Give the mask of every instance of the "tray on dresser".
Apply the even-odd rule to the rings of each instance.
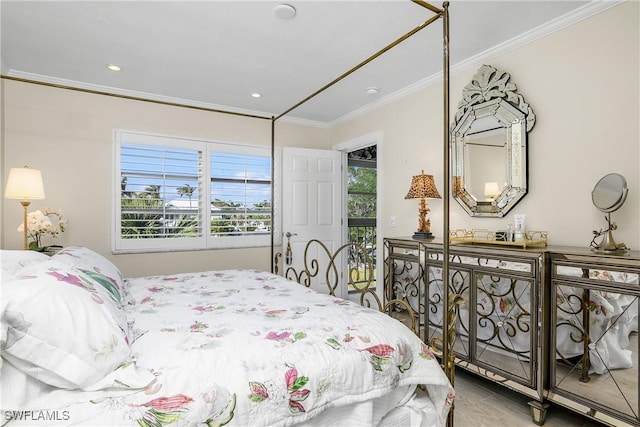
[[[524,248],[538,246],[547,246],[547,231],[528,231],[523,233],[523,238],[520,240],[509,241],[507,238],[507,232],[501,231],[494,231],[483,229],[474,229],[472,230],[460,229],[450,230],[450,242],[455,243],[461,243],[484,244],[506,246],[519,247]]]

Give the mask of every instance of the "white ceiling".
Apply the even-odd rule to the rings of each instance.
[[[284,2],[294,6],[298,14],[292,19],[280,19],[273,9],[283,1],[21,1],[1,0],[0,5],[1,31],[1,71],[3,75],[108,92],[268,116],[277,116],[432,16],[430,11],[407,0],[381,1],[315,1],[289,0]],[[437,80],[442,68],[442,23],[437,21],[289,114],[292,119],[322,126],[333,124]],[[568,25],[614,4],[608,1],[486,1],[451,0],[449,10],[452,69],[477,65],[494,55]],[[123,67],[117,74],[106,69],[108,63]],[[379,87],[379,93],[373,96],[365,92],[368,87]],[[251,92],[260,92],[263,98],[253,99]]]

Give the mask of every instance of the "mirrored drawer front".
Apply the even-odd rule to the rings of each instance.
[[[398,259],[410,261],[423,261],[423,257],[420,256],[421,252],[420,247],[416,242],[416,244],[395,241],[385,240],[386,257],[393,259]]]
[[[552,276],[556,279],[578,279],[599,282],[604,282],[614,284],[640,285],[640,273],[613,266],[591,266],[582,264],[580,265],[569,265],[556,262],[552,262]]]
[[[517,260],[505,258],[498,255],[494,256],[490,255],[477,256],[468,254],[455,254],[450,254],[449,262],[455,264],[463,265],[473,267],[493,268],[505,271],[525,273],[532,275],[535,271],[535,260]],[[444,259],[442,253],[432,252],[427,252],[426,256],[428,260],[441,262]]]
[[[423,261],[422,257],[420,255],[420,251],[417,249],[402,249],[396,252],[391,256],[396,259],[418,260]]]

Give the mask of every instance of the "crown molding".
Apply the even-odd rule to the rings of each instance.
[[[558,17],[544,24],[497,45],[478,54],[452,65],[450,71],[454,74],[471,68],[475,68],[492,59],[570,26],[629,0],[595,0],[566,14]],[[328,127],[332,128],[356,118],[442,81],[443,72],[438,72],[400,90],[386,96],[374,103],[364,106],[328,123]]]
[[[572,25],[624,2],[629,0],[595,0],[583,6],[507,41],[503,42],[474,56],[452,65],[450,69],[452,74],[480,65],[487,61]],[[272,113],[242,109],[228,106],[165,96],[149,93],[116,88],[14,70],[9,70],[7,76],[34,82],[104,94],[138,99],[146,101],[173,104],[177,106],[192,107],[266,118],[273,117]],[[379,99],[378,101],[355,110],[329,122],[316,121],[289,116],[284,116],[277,120],[292,124],[317,128],[330,129],[361,116],[442,81],[443,73],[438,72],[406,87]]]
[[[513,38],[476,55],[468,58],[455,64],[451,69],[454,72],[459,72],[471,68],[475,68],[487,61],[533,42],[577,23],[629,0],[595,0],[564,15],[562,15],[542,25],[532,29]]]

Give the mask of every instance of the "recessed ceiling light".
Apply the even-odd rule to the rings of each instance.
[[[121,67],[117,66],[119,65],[109,64],[107,67],[109,70],[117,72],[117,71],[121,71]]]
[[[251,94],[251,97],[256,98],[261,98],[262,96],[262,94],[255,92]]]
[[[374,95],[379,93],[379,88],[375,87],[369,87],[366,89],[366,93],[370,95]]]
[[[296,9],[292,5],[286,4],[280,4],[274,7],[274,12],[276,16],[282,19],[290,19],[296,16]]]

